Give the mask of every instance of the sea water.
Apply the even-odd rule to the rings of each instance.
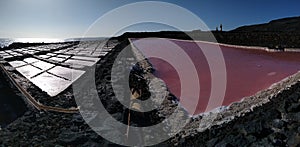
[[[0,48],[6,47],[13,43],[15,40],[13,39],[4,38],[0,38]]]

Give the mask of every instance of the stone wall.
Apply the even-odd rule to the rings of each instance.
[[[224,32],[217,31],[219,32],[213,31],[209,32],[196,30],[197,31],[179,32],[166,31],[158,32],[136,32],[126,33],[117,38],[123,40],[129,38],[138,38],[155,37],[166,38],[183,39],[190,40],[192,39],[205,41],[216,42],[235,45],[252,46],[258,46],[272,48],[300,48],[300,33],[286,32],[236,32],[228,31],[230,32],[222,31]]]

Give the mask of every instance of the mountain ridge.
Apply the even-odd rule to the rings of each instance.
[[[267,23],[258,24],[252,25],[247,25],[239,27],[230,31],[231,32],[295,32],[300,33],[300,16],[294,16],[296,17],[291,17],[283,18],[272,20]]]

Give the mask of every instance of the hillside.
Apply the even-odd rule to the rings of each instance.
[[[300,33],[300,17],[290,17],[288,18],[284,18],[270,21],[270,22],[263,24],[252,25],[239,27],[238,28],[231,31],[232,32],[295,32]]]

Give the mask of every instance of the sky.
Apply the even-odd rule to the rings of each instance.
[[[136,2],[142,2],[135,0],[0,0],[0,38],[66,38],[81,37],[92,24],[99,18],[108,12],[114,9],[124,5]],[[300,16],[300,0],[214,0],[161,0],[161,1],[175,4],[190,11],[200,18],[209,28],[213,30],[222,23],[224,30],[230,30],[240,26],[253,24],[264,23],[280,18],[296,16]],[[127,28],[127,31],[150,31],[167,30],[172,28],[157,24],[141,24]],[[191,25],[190,29],[187,22],[187,28],[191,30],[197,29]],[[99,35],[99,38],[108,35],[104,33]],[[109,30],[109,25],[104,28]],[[127,18],[117,18],[121,20]],[[178,17],[178,21],[182,20]],[[112,26],[115,24],[109,24]]]

